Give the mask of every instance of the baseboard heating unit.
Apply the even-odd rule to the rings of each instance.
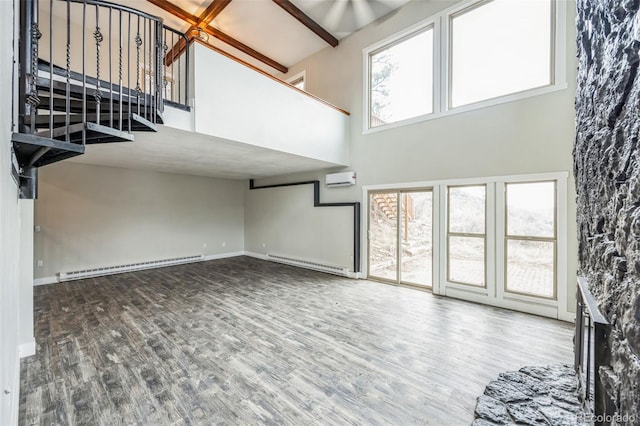
[[[342,267],[310,261],[282,256],[277,255],[267,254],[266,259],[271,261],[313,270],[348,277],[349,275],[349,269],[346,267]]]
[[[59,273],[59,282],[89,278],[99,276],[109,275],[142,270],[156,268],[171,266],[195,262],[202,261],[205,257],[202,255],[191,256],[152,261],[131,264],[97,268],[77,271]]]

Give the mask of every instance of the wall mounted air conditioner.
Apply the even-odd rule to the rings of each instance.
[[[355,185],[356,181],[356,172],[342,172],[340,173],[326,174],[326,179],[325,181],[327,186],[331,187],[346,186]]]

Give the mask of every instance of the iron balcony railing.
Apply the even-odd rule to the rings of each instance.
[[[175,45],[176,40],[187,40],[183,34],[164,25],[160,18],[129,7],[100,0],[21,0],[20,89],[20,132],[40,135],[70,142],[73,124],[92,122],[124,132],[132,132],[131,113],[153,124],[160,122],[165,100],[185,107],[189,99],[189,49],[184,49],[167,60],[168,43]]]

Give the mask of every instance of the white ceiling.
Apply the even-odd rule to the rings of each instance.
[[[340,166],[336,164],[295,155],[247,144],[159,125],[159,132],[135,132],[135,141],[131,142],[114,143],[87,145],[85,154],[66,160],[71,162],[116,167],[232,179],[247,179],[317,170]]]
[[[211,25],[264,55],[287,67],[291,66],[322,49],[331,46],[271,0],[232,0],[230,4],[218,15]],[[410,0],[291,0],[293,4],[338,39],[342,38],[376,20],[383,18]],[[178,30],[185,31],[191,26],[185,22],[145,0],[117,0],[116,3],[123,4],[163,18],[165,24]],[[278,71],[260,62],[213,37],[209,37],[209,43],[271,74],[278,74]],[[195,16],[199,16],[213,0],[177,0],[172,3]]]

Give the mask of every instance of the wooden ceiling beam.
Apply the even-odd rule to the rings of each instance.
[[[212,2],[199,17],[198,22],[198,26],[203,26],[207,25],[215,19],[226,6],[228,6],[231,0],[213,0]]]
[[[146,0],[149,2],[161,8],[171,14],[187,22],[196,27],[200,26],[204,32],[218,39],[253,58],[283,73],[288,71],[287,67],[262,54],[218,29],[207,24],[201,25],[204,21],[200,21],[201,18],[181,9],[167,0]],[[219,8],[218,14],[228,4],[228,0],[221,9],[219,5],[213,7],[214,3],[222,5],[226,0],[214,1],[204,12],[211,15],[215,10]],[[184,50],[184,43],[178,43],[179,47],[173,46],[171,49],[172,54],[165,57],[173,61],[176,57],[176,53],[181,53],[180,49]],[[187,33],[187,37],[191,38],[193,34]]]
[[[336,38],[327,31],[288,0],[273,0],[276,4],[295,18],[305,26],[329,44],[333,47],[337,46],[339,42]]]
[[[171,2],[167,0],[147,0],[147,1],[177,17],[193,25],[197,25],[199,17],[196,16],[186,11],[175,5]]]
[[[287,73],[289,68],[269,58],[230,36],[223,32],[209,25],[208,25],[202,29],[208,34],[241,51],[246,54],[263,63],[283,73]]]
[[[216,18],[222,11],[232,0],[213,0],[209,5],[200,15],[197,20],[197,25],[193,23],[185,33],[189,39],[190,42],[196,34],[196,30],[199,28],[203,28]],[[181,53],[183,48],[178,51]]]

